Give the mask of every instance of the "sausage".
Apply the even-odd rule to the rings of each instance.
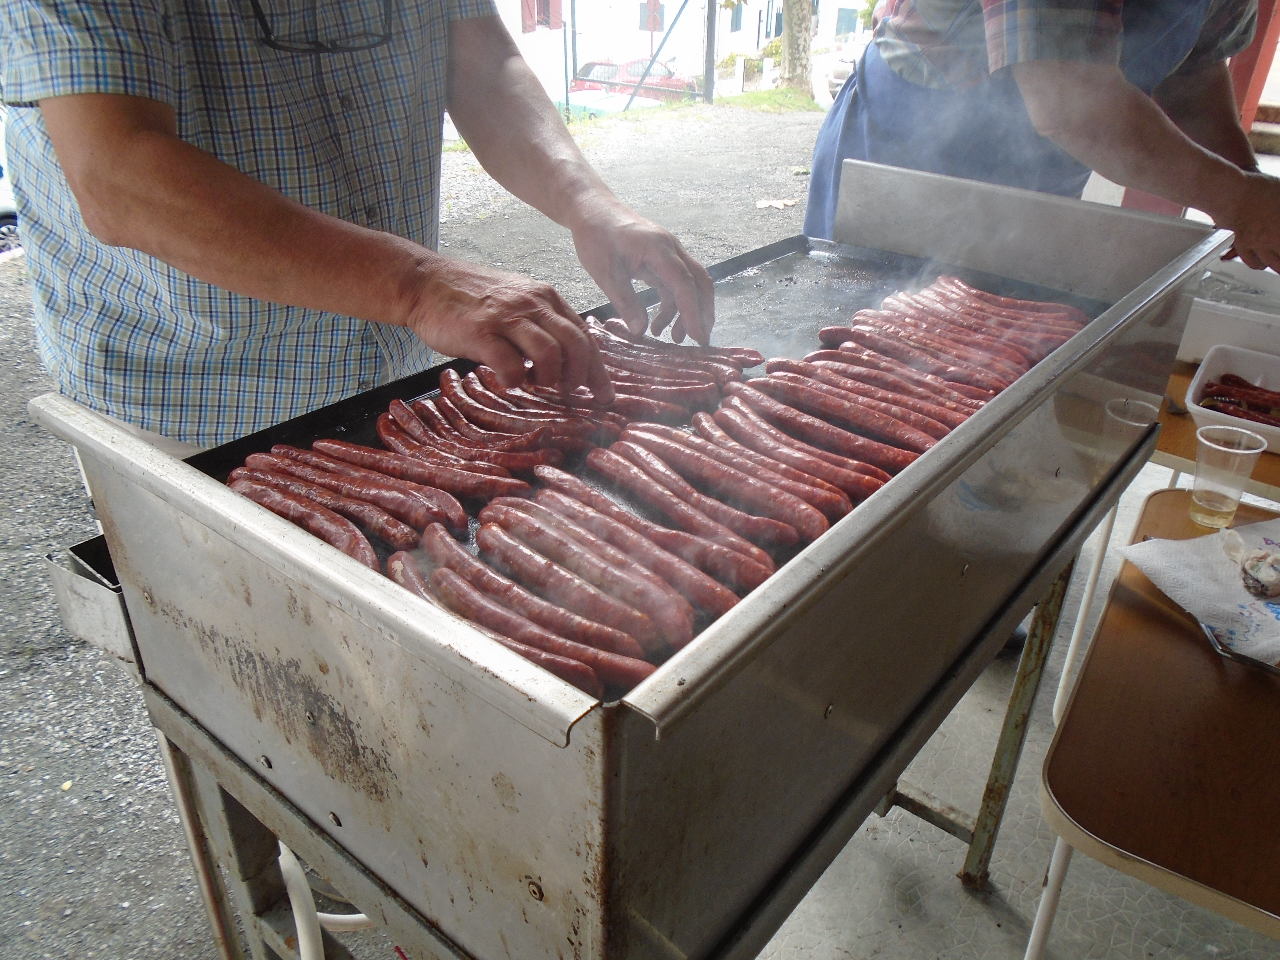
[[[230,480],[245,479],[301,495],[353,521],[367,532],[397,550],[409,549],[416,545],[419,535],[417,530],[370,502],[345,496],[331,489],[282,472],[239,467],[231,471]]]
[[[543,412],[557,416],[584,420],[596,424],[609,435],[613,435],[611,427],[622,427],[622,421],[602,407],[598,399],[587,388],[578,388],[568,393],[549,387],[543,387],[527,382],[517,387],[504,387],[492,369],[483,365],[478,367],[463,380],[464,389],[469,382],[477,381],[488,393],[507,403],[516,414],[522,411]],[[476,397],[483,403],[486,397]]]
[[[604,688],[596,674],[590,667],[578,660],[548,652],[499,635],[476,624],[480,629],[496,641],[589,694],[599,698],[604,696]],[[410,553],[400,552],[388,557],[386,574],[392,580],[416,595],[438,606],[444,606]]]
[[[818,461],[822,461],[853,474],[868,476],[883,483],[892,477],[887,471],[872,464],[845,456],[810,444],[781,430],[768,421],[753,407],[738,397],[728,397],[716,415],[718,420],[721,412],[733,414],[749,424],[752,430],[783,445]]]
[[[553,489],[541,489],[535,496],[535,501],[630,555],[636,561],[671,585],[698,609],[715,616],[725,613],[738,602],[737,595],[706,573],[672,553],[660,547],[643,534],[573,498]]]
[[[766,457],[738,444],[718,427],[708,413],[695,414],[694,425],[697,435],[690,435],[667,428],[679,436],[664,434],[670,439],[687,445],[706,456],[799,499],[819,511],[829,521],[834,522],[852,510],[853,504],[840,489],[824,481]],[[659,425],[643,424],[637,428],[650,432]]]
[[[777,436],[761,428],[761,424],[772,427],[765,421],[758,422],[744,415],[741,410],[730,406],[719,409],[713,416],[715,423],[731,437],[744,446],[830,483],[845,493],[853,504],[860,503],[881,487],[885,480],[876,476],[844,469],[792,445],[782,438],[785,434]]]
[[[424,529],[419,546],[434,565],[448,567],[497,602],[557,634],[580,643],[632,657],[644,657],[644,649],[632,636],[612,627],[596,622],[548,601],[502,575],[466,550],[438,523]]]
[[[452,570],[441,567],[432,573],[429,580],[430,588],[446,608],[511,640],[560,656],[564,656],[587,664],[606,685],[628,689],[651,675],[655,668],[647,662],[580,644],[557,635],[510,610],[485,595]]]
[[[1078,329],[1086,324],[1089,319],[1084,312],[1070,305],[1012,298],[999,296],[972,286],[953,276],[942,276],[935,283],[935,288],[943,290],[954,290],[968,297],[1011,312],[1035,314],[1039,317],[1056,319],[1065,325],[1073,325]]]
[[[910,344],[905,343],[871,328],[856,326],[849,329],[850,341],[861,348],[899,360],[907,366],[922,372],[932,374],[950,382],[974,386],[993,395],[1003,389],[1004,385],[980,372],[976,374],[921,350]]]
[[[426,444],[419,443],[402,434],[397,436],[393,423],[385,414],[379,416],[376,425],[379,437],[386,446],[395,452],[432,462],[441,462],[441,458],[433,455],[440,450],[451,458],[447,463],[472,472],[493,476],[510,477],[512,472],[527,472],[537,465],[560,463],[564,456],[560,451],[551,449],[527,451],[493,450],[476,447],[463,447],[438,437],[432,438]]]
[[[775,366],[769,373],[772,378],[781,382],[792,383],[824,393],[839,402],[851,402],[858,406],[878,413],[904,424],[936,440],[944,439],[953,428],[951,424],[899,402],[900,398],[866,386],[851,378],[839,378],[815,368],[803,372],[796,361],[770,361]],[[947,411],[939,411],[948,421],[952,419]]]
[[[884,300],[880,309],[893,312],[923,330],[935,332],[953,340],[959,339],[984,353],[999,357],[1026,372],[1037,360],[1038,348],[1028,350],[1020,344],[1016,335],[1001,337],[994,336],[980,322],[918,295],[897,294]]]
[[[898,360],[861,347],[852,341],[842,343],[837,350],[820,350],[803,356],[804,361],[813,363],[832,362],[874,371],[911,385],[921,395],[940,403],[961,405],[970,410],[977,410],[993,396],[993,392],[944,380],[940,377],[917,370]]]
[[[476,542],[482,557],[508,576],[549,601],[560,605],[588,619],[605,624],[633,636],[647,652],[660,650],[664,643],[658,628],[648,616],[600,590],[580,577],[526,546],[496,524],[480,524],[476,534]]]
[[[687,420],[691,411],[682,405],[659,399],[633,394],[624,390],[620,392],[615,387],[615,397],[610,409],[620,413],[629,420],[647,420],[660,422],[681,423]]]
[[[462,455],[462,448],[456,448],[448,441],[437,438],[426,444],[420,443],[399,428],[395,420],[388,414],[379,414],[374,425],[379,439],[387,449],[395,453],[432,463],[442,464],[489,476],[510,477],[512,471],[498,463],[467,459]],[[478,457],[498,457],[502,455],[479,449],[467,449],[466,454]]]
[[[918,453],[893,446],[850,432],[779,401],[747,383],[730,385],[730,395],[739,398],[757,413],[784,433],[791,434],[808,443],[851,459],[863,461],[893,474],[908,466],[918,457]]]
[[[857,327],[875,329],[890,337],[895,337],[939,358],[953,362],[957,367],[973,374],[982,374],[1006,387],[1013,383],[1026,369],[1021,363],[1016,364],[935,331],[923,329],[898,311],[861,311],[855,318]]]
[[[517,404],[494,392],[486,389],[474,373],[470,373],[458,382],[456,391],[451,387],[446,395],[465,416],[486,427],[483,418],[487,416],[491,419],[496,414],[514,424],[525,423],[533,427],[546,426],[555,434],[600,442],[609,442],[617,433],[617,428],[606,420],[583,417],[573,410],[564,412]],[[442,374],[441,387],[445,391],[446,379]]]
[[[461,446],[479,447],[492,450],[517,451],[537,450],[541,448],[549,432],[546,428],[537,428],[527,433],[515,434],[485,430],[470,423],[447,398],[442,395],[432,398],[429,402],[436,415],[437,422],[441,422],[452,432],[452,436],[445,435],[441,430],[436,432],[444,439],[448,439]],[[428,405],[428,401],[421,401],[424,407]],[[421,410],[415,402],[415,409]]]
[[[638,466],[652,478],[676,496],[713,520],[761,547],[789,547],[799,542],[799,534],[796,528],[787,523],[744,511],[697,490],[660,458],[642,446],[626,441],[618,441],[609,448]]]
[[[373,570],[381,572],[376,552],[362,532],[348,519],[301,495],[246,479],[236,479],[227,484],[231,489],[302,528]]]
[[[662,434],[659,430],[630,429],[623,434],[623,439],[647,449],[689,482],[701,485],[721,500],[738,504],[743,510],[771,518],[794,528],[803,540],[812,541],[828,529],[828,521],[816,508],[778,486],[768,484],[687,443]]]
[[[539,502],[508,498],[490,503],[490,508],[500,504],[527,515],[532,521],[566,536],[600,559],[608,570],[607,576],[615,582],[620,578],[631,581],[626,587],[597,583],[601,588],[649,614],[655,622],[668,629],[671,636],[685,638],[669,641],[677,649],[692,638],[693,608],[681,591],[636,558],[625,552],[577,521]],[[586,570],[578,572],[591,583],[595,574],[588,576]]]
[[[792,482],[839,498],[840,509],[845,511],[845,504],[850,510],[853,506],[847,495],[837,486],[817,476],[757,451],[740,443],[727,433],[715,420],[713,415],[700,412],[693,416],[692,425],[698,437],[707,441],[715,447],[745,463]],[[809,500],[814,505],[822,509],[819,503]],[[763,478],[768,479],[768,475],[762,474]]]
[[[980,310],[960,300],[947,300],[935,291],[926,289],[915,294],[903,296],[906,301],[941,324],[973,331],[986,340],[1014,346],[1037,362],[1070,337],[1063,331],[1036,329]]]
[[[850,378],[900,396],[913,396],[966,418],[981,408],[983,402],[949,391],[945,382],[934,378],[937,383],[930,384],[924,376],[910,377],[900,372],[892,372],[860,359],[858,355],[842,350],[819,350],[806,355],[801,362]]]
[[[1054,340],[1058,343],[1065,342],[1081,328],[1076,322],[1058,317],[1008,311],[964,294],[958,290],[935,286],[921,294],[948,311],[960,312],[982,324],[990,330],[1005,333],[1013,333],[1036,340]]]
[[[448,466],[429,463],[398,454],[333,439],[320,439],[311,444],[314,450],[365,468],[420,484],[437,488],[459,496],[477,499],[490,499],[496,496],[521,496],[529,493],[531,488],[524,481],[514,478],[488,476]]]
[[[879,402],[913,411],[943,426],[947,432],[964,423],[970,412],[960,412],[922,398],[915,393],[904,382],[901,389],[883,388],[871,380],[893,381],[888,375],[873,376],[880,371],[862,371],[847,365],[829,364],[825,366],[804,361],[771,360],[765,365],[769,372],[791,372],[841,390],[853,392]],[[863,372],[874,375],[870,377],[861,376]]]
[[[680,361],[666,362],[652,355],[641,355],[628,350],[619,352],[602,352],[602,363],[611,371],[649,377],[661,382],[686,383],[709,387],[714,387],[728,379],[722,370],[680,365]]]
[[[702,384],[665,380],[645,375],[621,373],[606,363],[604,367],[616,389],[629,390],[632,395],[641,395],[691,408],[714,407],[720,398],[719,388],[714,384]]]
[[[756,379],[753,388],[783,403],[847,430],[892,446],[919,454],[927,451],[937,442],[934,438],[900,421],[873,410],[850,395],[847,401],[800,382],[785,373]]]
[[[351,473],[339,473],[338,468],[349,465],[327,457],[283,445],[276,445],[270,454],[255,453],[246,458],[244,466],[288,474],[335,491],[346,496],[372,503],[418,531],[433,522],[441,522],[453,530],[461,532],[467,528],[467,515],[458,500],[446,492],[353,467]],[[329,462],[335,463],[335,468],[330,470]]]
[[[674,648],[682,647],[692,639],[693,612],[688,603],[667,585],[625,557],[614,554],[608,562],[555,521],[557,517],[544,507],[532,504],[530,509],[521,509],[508,500],[499,499],[491,502],[479,512],[480,522],[497,524],[523,544],[608,594],[646,615],[658,628],[666,644]],[[660,652],[649,648],[650,653]]]
[[[1003,368],[999,363],[961,349],[938,338],[906,327],[896,321],[896,316],[886,316],[871,311],[855,315],[851,335],[856,342],[859,333],[875,333],[896,343],[900,350],[909,347],[917,352],[950,366],[950,373],[943,375],[950,379],[959,379],[987,389],[1004,390],[1019,376],[1018,372]]]
[[[762,563],[722,544],[683,530],[676,530],[656,524],[622,507],[578,478],[556,468],[535,468],[535,476],[548,488],[581,503],[640,534],[659,546],[715,578],[732,590],[744,593],[763,583],[775,569],[771,557],[758,550]],[[638,477],[647,482],[648,478],[641,472]],[[630,468],[630,464],[623,460],[623,466]]]
[[[747,539],[712,518],[677,495],[637,465],[617,452],[597,448],[588,452],[585,462],[587,467],[613,486],[672,522],[677,527],[734,550],[761,565],[772,569],[772,561],[768,554]]]
[[[675,343],[632,334],[623,321],[612,318],[588,327],[603,330],[624,343],[656,354],[699,359],[708,359],[726,363],[745,369],[764,362],[764,356],[754,349],[743,347],[706,347]]]

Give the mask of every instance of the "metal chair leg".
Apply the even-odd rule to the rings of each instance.
[[[1062,838],[1057,838],[1046,876],[1046,880],[1030,934],[1024,960],[1041,960],[1056,913],[1062,888],[1073,850]]]

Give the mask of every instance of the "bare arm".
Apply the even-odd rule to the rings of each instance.
[[[449,113],[483,167],[505,188],[571,231],[580,261],[636,333],[645,330],[646,318],[632,287],[632,279],[639,279],[658,289],[663,302],[653,327],[661,332],[678,312],[677,339],[683,331],[706,344],[713,321],[712,286],[708,274],[670,234],[623,205],[590,167],[498,18],[486,17],[454,21],[450,26]]]
[[[137,96],[94,95],[49,98],[40,105],[53,146],[89,230],[105,243],[139,249],[205,281],[251,297],[409,327],[434,349],[490,364],[510,383],[524,378],[523,360],[533,360],[536,380],[545,384],[587,385],[608,394],[607,380],[596,352],[568,305],[546,284],[443,256],[408,240],[348,223],[307,208],[178,138],[172,108]],[[238,237],[234,246],[223,241],[229,234]]]
[[[1246,170],[1184,134],[1155,101],[1130,84],[1116,67],[1072,62],[1040,61],[1013,65],[1014,76],[1036,130],[1084,164],[1116,183],[1137,188],[1207,212],[1218,224],[1236,232],[1236,250],[1249,266],[1280,266],[1280,180]]]
[[[1240,123],[1230,72],[1224,60],[1202,69],[1186,73],[1174,73],[1156,88],[1153,98],[1180,130],[1194,142],[1245,170],[1257,171],[1257,161],[1247,136]]]

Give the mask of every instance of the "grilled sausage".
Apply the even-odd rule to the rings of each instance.
[[[546,600],[500,574],[481,560],[473,556],[440,525],[434,524],[423,531],[420,543],[421,550],[433,564],[450,568],[494,600],[548,629],[569,639],[595,647],[632,657],[644,657],[644,650],[634,638],[624,632],[589,619]]]
[[[559,636],[501,605],[485,595],[452,570],[444,567],[434,570],[429,579],[430,589],[448,609],[511,640],[546,652],[576,660],[589,666],[606,685],[629,689],[652,674],[655,668],[647,662],[580,644]]]
[[[483,558],[508,576],[544,598],[591,620],[608,625],[634,637],[646,651],[662,650],[664,641],[653,621],[642,613],[598,589],[581,578],[521,543],[497,524],[483,524],[477,529],[476,542]]]
[[[531,492],[528,484],[516,478],[493,477],[443,465],[432,464],[399,454],[378,450],[339,440],[321,439],[311,445],[314,450],[368,469],[446,491],[459,496],[478,499],[490,499],[495,496],[521,496]]]
[[[373,570],[381,572],[376,553],[366,537],[351,521],[301,495],[246,479],[236,479],[227,484],[231,489],[302,528]]]
[[[882,443],[851,432],[778,401],[767,394],[745,383],[730,385],[730,395],[739,399],[752,408],[764,419],[772,423],[781,430],[817,447],[828,450],[848,458],[868,463],[893,475],[917,459],[918,453]]]
[[[523,510],[508,499],[491,501],[477,517],[483,523],[497,524],[523,544],[608,594],[646,615],[658,628],[665,643],[674,649],[683,646],[692,638],[693,613],[689,604],[666,584],[623,556],[612,555],[608,562],[582,541],[566,531],[562,525],[548,521],[546,508],[535,504]]]
[[[419,535],[417,530],[370,502],[345,496],[331,489],[282,472],[241,467],[231,471],[230,480],[244,479],[301,495],[353,521],[367,532],[397,550],[409,549],[416,545]]]
[[[434,522],[442,522],[453,531],[464,531],[467,525],[467,515],[461,504],[447,492],[361,469],[322,455],[283,445],[275,445],[270,454],[255,453],[246,458],[245,467],[285,473],[380,507],[394,517],[419,530]],[[342,467],[352,467],[349,472],[339,472]]]
[[[794,528],[804,540],[814,540],[828,529],[827,520],[820,511],[777,485],[771,485],[693,447],[690,443],[662,435],[659,431],[634,428],[623,433],[623,439],[646,448],[688,481],[706,487],[721,500],[738,504],[742,509],[777,520]]]
[[[547,467],[535,469],[535,475],[547,487],[587,506],[599,513],[642,535],[655,544],[710,575],[733,591],[746,592],[760,585],[775,569],[771,559],[761,551],[757,551],[765,562],[761,563],[734,549],[684,530],[676,530],[656,524],[618,505],[583,481],[559,469]],[[648,480],[641,472],[640,479]],[[622,461],[627,469],[632,466]]]

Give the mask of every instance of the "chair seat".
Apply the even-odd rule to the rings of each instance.
[[[1042,770],[1042,807],[1052,829],[1072,847],[1104,863],[1273,936],[1280,937],[1280,676],[1220,657],[1210,647],[1196,623],[1131,564],[1124,563]],[[1154,493],[1145,505],[1134,536],[1179,539],[1206,533],[1188,518],[1189,493],[1183,489]],[[1277,514],[1242,505],[1237,524],[1273,518]]]

